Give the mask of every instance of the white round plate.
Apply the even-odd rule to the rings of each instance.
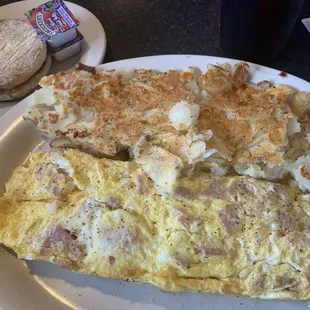
[[[306,302],[264,301],[232,297],[227,297],[196,293],[170,294],[161,292],[157,288],[143,284],[127,283],[115,280],[77,274],[45,262],[31,261],[21,261],[5,251],[0,249],[0,310],[18,309],[29,310],[37,309],[52,310],[64,309],[121,310],[203,310],[220,310],[224,309],[237,310],[245,310],[251,308],[266,310],[307,310]],[[0,188],[2,186],[14,167],[28,155],[29,150],[39,142],[40,138],[34,126],[23,121],[21,117],[28,104],[27,98],[2,117],[0,124],[0,164],[2,177],[0,173]],[[102,65],[103,68],[121,70],[143,68],[164,70],[175,69],[181,70],[190,66],[195,66],[205,71],[208,63],[219,64],[227,62],[233,64],[237,62],[236,60],[204,56],[168,55],[125,60]],[[310,83],[289,74],[285,77],[279,76],[279,71],[250,63],[252,81],[269,80],[275,83],[288,84],[301,90],[310,90]],[[5,154],[15,154],[10,156],[10,161]],[[18,139],[19,143],[13,143]]]
[[[81,53],[71,57],[66,60],[59,62],[54,59],[50,70],[50,74],[70,69],[76,64],[80,62],[90,66],[95,66],[101,64],[103,61],[106,50],[106,37],[105,32],[99,20],[88,10],[76,4],[65,1],[65,2],[68,7],[74,14],[80,22],[78,28],[85,38],[81,43]],[[47,2],[47,0],[29,0],[25,1],[16,2],[0,7],[0,19],[25,19],[24,13],[29,10],[43,3]],[[4,114],[8,110],[15,104],[19,102],[19,100],[15,101],[0,103],[0,116]]]

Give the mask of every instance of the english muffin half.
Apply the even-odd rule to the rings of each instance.
[[[43,43],[30,24],[26,21],[15,19],[5,19],[0,21],[0,89],[10,89],[25,82],[29,79],[42,67],[47,55],[46,45]]]

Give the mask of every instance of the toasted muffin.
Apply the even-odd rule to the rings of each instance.
[[[11,89],[29,80],[34,74],[40,70],[47,56],[47,51],[46,46],[42,41],[30,24],[26,21],[15,19],[5,19],[0,21],[0,89]]]
[[[7,101],[12,100],[23,97],[36,88],[41,78],[46,75],[49,71],[51,66],[52,60],[50,56],[48,56],[43,64],[43,65],[34,75],[30,77],[30,79],[21,84],[14,87],[10,89],[0,89],[0,101]]]

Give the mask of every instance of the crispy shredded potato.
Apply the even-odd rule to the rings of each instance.
[[[80,66],[71,73],[61,73],[43,78],[40,84],[43,88],[33,94],[27,117],[36,123],[38,129],[52,141],[52,146],[77,148],[100,157],[114,157],[121,152],[129,151],[132,160],[143,165],[148,176],[167,191],[180,173],[191,173],[196,169],[203,169],[218,175],[237,174],[277,181],[291,177],[295,178],[302,190],[309,190],[310,186],[302,185],[300,167],[300,157],[309,155],[310,128],[307,124],[310,116],[310,93],[300,92],[286,85],[273,85],[268,80],[254,84],[249,81],[249,65],[243,61],[232,66],[228,64],[218,65],[209,65],[206,73],[201,73],[198,69],[191,67],[183,71],[160,72],[142,69],[122,72],[108,71]],[[160,176],[153,171],[163,171],[158,167],[169,168],[167,185],[159,180]],[[142,138],[148,143],[147,151],[140,153],[136,150]]]

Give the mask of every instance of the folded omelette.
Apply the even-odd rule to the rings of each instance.
[[[96,158],[76,150],[48,152],[33,152],[23,165],[17,168],[6,185],[6,192],[0,199],[0,243],[14,250],[19,258],[48,261],[76,272],[152,284],[165,291],[176,292],[188,290],[210,293],[244,296],[268,299],[310,299],[310,220],[310,195],[301,193],[297,188],[242,176],[219,177],[201,172],[191,176],[178,178],[170,194],[162,195],[136,163]]]

